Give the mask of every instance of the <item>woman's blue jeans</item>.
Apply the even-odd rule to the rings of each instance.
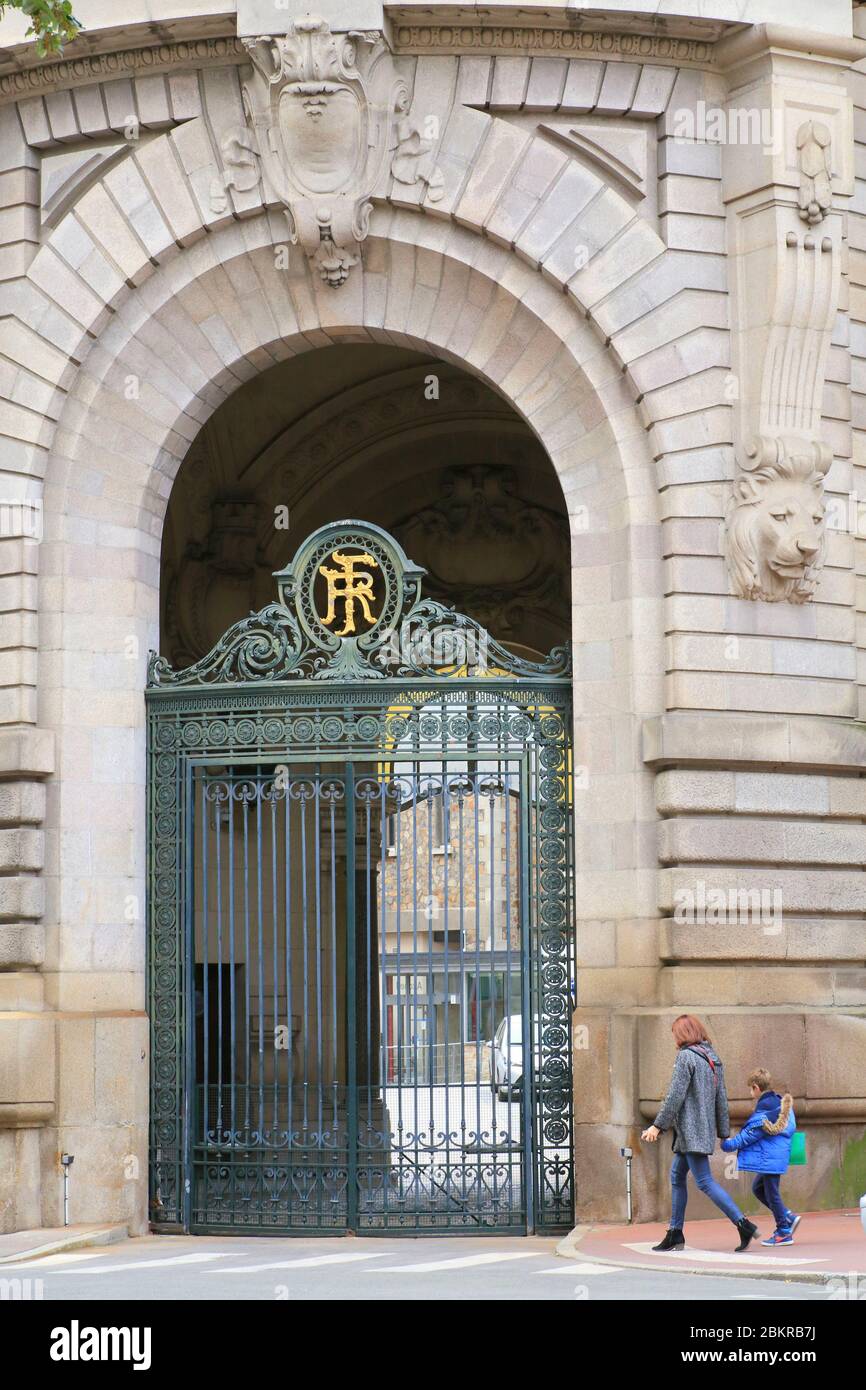
[[[675,1153],[671,1169],[672,1205],[671,1228],[681,1229],[684,1223],[687,1201],[687,1177],[690,1170],[699,1189],[707,1195],[735,1225],[743,1218],[743,1214],[733,1200],[715,1180],[711,1174],[708,1154],[690,1153]]]

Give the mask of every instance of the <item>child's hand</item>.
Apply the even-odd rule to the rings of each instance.
[[[721,1149],[726,1152],[730,1152],[733,1151],[735,1147],[734,1142],[731,1138],[729,1138],[721,1141]]]

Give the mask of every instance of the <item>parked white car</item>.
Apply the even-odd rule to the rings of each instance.
[[[491,1089],[501,1101],[515,1101],[521,1099],[524,1062],[522,1031],[522,1018],[520,1014],[512,1014],[501,1021],[495,1032],[491,1048]]]

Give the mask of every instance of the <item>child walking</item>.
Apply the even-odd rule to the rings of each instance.
[[[765,1246],[789,1245],[793,1243],[793,1233],[801,1218],[786,1206],[780,1192],[780,1182],[789,1165],[792,1138],[796,1127],[791,1094],[781,1095],[772,1089],[772,1080],[767,1069],[759,1068],[750,1073],[747,1084],[756,1108],[738,1134],[723,1141],[720,1147],[727,1152],[737,1151],[738,1170],[756,1174],[752,1186],[753,1193],[773,1214],[776,1224],[773,1234],[761,1242]]]

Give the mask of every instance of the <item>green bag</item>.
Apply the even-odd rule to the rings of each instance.
[[[803,1131],[797,1130],[792,1137],[789,1163],[792,1166],[801,1166],[807,1164],[806,1143],[806,1136]]]

